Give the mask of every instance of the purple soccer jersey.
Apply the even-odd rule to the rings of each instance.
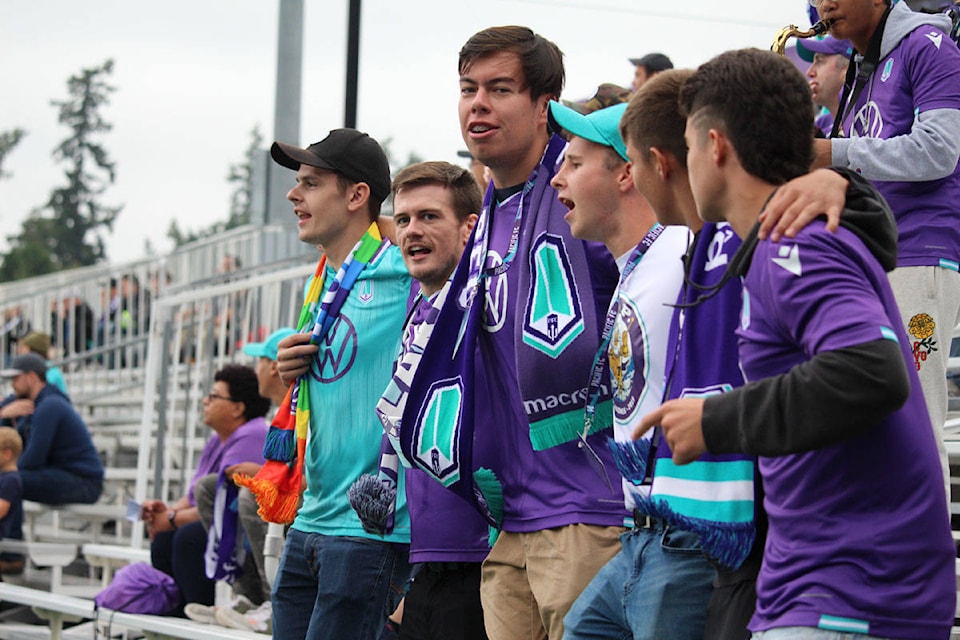
[[[263,417],[259,417],[244,423],[224,442],[215,434],[210,437],[201,454],[188,489],[187,497],[191,505],[195,504],[194,491],[197,481],[205,475],[221,473],[226,467],[243,462],[264,463],[263,448],[269,426]]]
[[[411,524],[411,537],[409,557],[411,563],[434,562],[482,562],[489,551],[489,531],[486,521],[467,501],[445,488],[420,469],[406,468],[405,473],[405,485],[407,505]],[[405,352],[412,347],[414,333],[423,323],[436,323],[437,310],[424,297],[417,297],[410,321],[404,331],[402,348]]]
[[[805,626],[885,637],[916,639],[947,637],[954,617],[954,553],[937,453],[916,372],[907,366],[912,383],[908,402],[875,426],[838,444],[801,454],[759,459],[770,526],[757,588],[758,604],[750,628],[755,631],[784,626]],[[884,271],[859,239],[843,227],[833,235],[817,220],[792,240],[759,241],[745,279],[739,334],[740,363],[748,381],[782,374],[820,353],[883,339],[898,341],[906,363],[911,361],[909,345]],[[803,429],[804,415],[797,415],[795,429]]]
[[[503,530],[513,532],[530,532],[578,523],[608,526],[622,526],[628,514],[624,507],[620,479],[605,440],[613,434],[609,430],[589,436],[588,441],[603,463],[609,484],[603,481],[576,442],[569,442],[540,451],[534,451],[530,438],[529,424],[521,396],[516,368],[515,319],[522,315],[522,307],[528,291],[519,291],[517,268],[515,264],[503,273],[488,281],[485,317],[478,352],[479,367],[500,372],[499,376],[477,376],[477,417],[498,425],[498,449],[505,454],[499,472],[504,494]],[[495,208],[490,231],[489,252],[501,258],[508,255],[520,194],[516,194]],[[583,371],[545,371],[543,379],[548,382],[551,376],[576,376],[583,380],[582,393],[556,393],[545,397],[546,406],[584,407],[590,370],[586,366]],[[593,296],[584,296],[584,302],[592,303]],[[477,440],[482,438],[478,421]],[[494,266],[488,257],[487,267]]]
[[[922,26],[911,32],[880,61],[871,78],[844,120],[843,131],[850,138],[890,139],[907,134],[918,125],[917,118],[926,112],[939,109],[960,109],[960,51],[942,31],[931,26]],[[960,253],[960,163],[947,176],[930,181],[899,181],[891,178],[900,172],[902,167],[892,166],[885,170],[892,177],[880,178],[864,173],[887,200],[896,217],[898,229],[898,266],[944,266],[957,270]],[[906,158],[903,162],[915,165],[920,159]],[[850,168],[862,172],[853,159]]]

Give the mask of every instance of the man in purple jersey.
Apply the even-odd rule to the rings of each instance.
[[[824,0],[814,3],[821,18],[829,23],[832,37],[850,40],[857,53],[851,65],[837,116],[840,126],[834,139],[817,141],[815,166],[837,165],[851,168],[873,182],[885,198],[896,216],[899,236],[897,269],[889,275],[910,341],[912,363],[918,373],[937,440],[944,483],[949,498],[949,470],[942,429],[947,409],[946,367],[952,330],[960,320],[960,139],[960,52],[950,39],[951,21],[945,14],[914,13],[905,1],[892,6],[890,0]]]
[[[705,223],[699,218],[689,183],[686,161],[687,151],[683,136],[686,119],[678,112],[678,98],[683,82],[693,74],[693,70],[672,70],[663,73],[635,94],[619,125],[632,163],[634,185],[651,203],[662,225],[685,225],[695,232],[695,239],[685,261],[686,279],[674,315],[668,347],[669,387],[665,399],[724,392],[744,384],[737,353],[736,329],[741,299],[740,280],[735,278],[721,281],[726,268],[740,246],[740,240],[727,224]],[[717,569],[703,636],[706,640],[742,640],[750,635],[747,626],[756,606],[755,584],[762,557],[767,517],[758,503],[754,527],[745,527],[755,518],[742,518],[744,532],[752,530],[756,538],[752,548],[739,551],[743,562],[735,568],[708,552]],[[835,225],[844,203],[849,180],[832,170],[820,170],[789,183],[814,200],[818,211],[828,211]],[[715,511],[676,508],[684,513],[684,526],[692,526],[712,538],[720,528]],[[701,458],[707,464],[737,461],[729,456],[713,457],[708,454]],[[800,221],[807,225],[815,216],[810,215]],[[763,496],[757,483],[757,501]]]
[[[749,626],[757,639],[836,638],[839,632],[866,638],[948,638],[955,606],[954,553],[936,459],[936,447],[914,368],[905,366],[911,353],[884,270],[896,266],[895,228],[883,201],[852,183],[838,232],[827,233],[823,222],[815,221],[789,241],[757,241],[758,213],[779,184],[806,172],[812,153],[812,135],[804,108],[810,101],[809,87],[789,61],[768,52],[744,50],[725,53],[705,64],[684,84],[679,102],[687,117],[686,133],[690,182],[700,216],[708,222],[727,221],[744,243],[726,272],[728,277],[743,276],[743,302],[738,333],[740,362],[748,385],[707,399],[673,399],[643,419],[642,428],[660,425],[679,465],[704,453],[746,452],[758,455],[770,527],[757,586],[757,610]],[[741,108],[744,101],[754,106],[748,113]]]
[[[418,468],[406,468],[405,473],[407,504],[411,522],[410,562],[414,565],[414,577],[405,597],[399,638],[421,640],[486,640],[480,594],[481,563],[489,551],[488,527],[484,519],[463,499],[448,491]],[[423,325],[434,321],[437,314],[433,304],[455,268],[482,206],[482,193],[473,175],[465,169],[445,162],[424,162],[405,167],[393,181],[394,213],[397,241],[408,269],[420,285],[420,293],[414,301],[404,333],[402,347],[404,352],[413,348],[415,332]]]
[[[683,136],[685,121],[677,106],[680,87],[694,72],[684,69],[666,71],[650,81],[634,95],[620,124],[636,187],[651,203],[659,221],[666,225],[685,225],[695,233],[694,240],[685,260],[685,281],[674,310],[668,345],[669,386],[663,400],[707,393],[720,393],[743,385],[743,379],[739,367],[735,331],[741,294],[739,279],[730,279],[714,290],[741,242],[729,225],[706,224],[699,218],[690,188],[686,163],[687,151]],[[741,519],[744,534],[754,536],[755,543],[749,553],[735,570],[712,558],[716,571],[701,637],[710,640],[743,640],[749,635],[746,626],[755,609],[755,583],[760,564],[765,533],[765,518],[761,508],[748,510]],[[752,503],[754,499],[752,483],[747,482],[742,485],[749,493],[741,498]],[[712,532],[719,530],[718,523],[710,523]],[[760,516],[755,524],[754,511]]]
[[[476,406],[485,424],[495,425],[497,430],[477,429],[476,440],[493,441],[504,459],[497,470],[503,493],[502,531],[484,564],[481,591],[487,634],[493,639],[561,638],[563,615],[601,566],[620,549],[618,539],[628,515],[611,455],[603,445],[613,421],[609,390],[603,395],[598,419],[584,446],[579,446],[588,373],[598,347],[602,321],[618,278],[616,264],[604,246],[573,239],[563,217],[567,211],[549,185],[565,142],[547,131],[547,103],[559,96],[564,78],[562,55],[556,45],[524,27],[494,27],[473,35],[459,52],[461,132],[472,155],[489,167],[492,179],[474,235],[457,270],[470,269],[472,288],[450,292],[460,300],[484,305],[477,340]],[[441,327],[455,335],[462,325]]]

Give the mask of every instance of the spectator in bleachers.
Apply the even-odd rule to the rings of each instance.
[[[215,622],[231,627],[266,629],[271,614],[269,584],[264,565],[264,545],[268,524],[258,515],[258,504],[248,488],[240,488],[238,496],[238,512],[239,522],[249,542],[250,553],[247,557],[242,578],[234,583],[234,597],[228,606],[220,609],[202,605],[190,605],[184,610],[187,616],[198,621]],[[279,407],[288,389],[280,378],[277,369],[277,345],[281,340],[294,333],[295,329],[284,327],[270,334],[265,342],[244,344],[243,352],[258,359],[255,368],[259,395],[271,401],[273,407]],[[218,474],[209,474],[196,482],[195,495],[201,521],[208,530],[213,522],[215,494],[219,478]],[[238,463],[225,468],[224,472],[231,480],[235,473],[256,474],[262,465],[262,456]]]
[[[23,490],[22,481],[18,472],[17,462],[23,448],[23,443],[18,431],[10,427],[0,427],[0,539],[22,539],[21,525],[22,521],[22,498]],[[18,554],[2,553],[0,557],[0,574],[16,574],[22,572],[24,565],[24,558]]]
[[[3,319],[3,323],[0,327],[0,346],[5,347],[0,355],[0,364],[6,366],[7,358],[15,353],[15,347],[19,339],[31,331],[31,322],[26,318],[22,306],[15,306],[4,310]]]
[[[104,469],[86,425],[69,400],[59,389],[47,383],[47,364],[45,359],[35,353],[31,352],[13,357],[10,368],[0,371],[0,377],[11,380],[14,393],[0,402],[0,418],[6,426],[15,426],[24,441],[24,449],[19,461],[19,468],[23,483],[23,499],[49,504],[95,503],[101,495]]]
[[[201,521],[195,494],[196,485],[200,479],[212,473],[222,476],[228,468],[239,463],[253,460],[262,462],[262,450],[268,427],[263,417],[269,408],[269,401],[259,395],[256,375],[248,366],[228,365],[215,374],[211,392],[203,398],[203,421],[214,431],[203,450],[186,495],[169,506],[161,500],[149,500],[142,503],[141,514],[151,538],[151,559],[153,566],[173,577],[183,597],[183,602],[213,605],[215,580],[208,577],[204,556],[208,539],[207,530]],[[219,555],[218,569],[223,569],[231,550],[224,549]],[[235,513],[232,518],[233,530],[237,530]]]
[[[119,279],[111,278],[108,290],[104,292],[105,298],[104,303],[105,309],[98,323],[97,341],[100,346],[114,344],[120,341],[125,341],[147,333],[152,295],[148,289],[141,291],[138,277],[132,274],[125,274]],[[108,367],[126,366],[128,361],[135,367],[139,361],[141,347],[134,347],[128,359],[127,349],[121,349],[119,359],[115,353],[106,354],[105,359]]]
[[[51,346],[51,338],[49,334],[34,331],[29,333],[18,342],[17,354],[34,353],[43,358],[47,363],[46,379],[47,383],[56,387],[65,395],[67,395],[67,387],[62,372],[59,367],[52,365],[49,361],[49,354]]]
[[[52,303],[51,314],[51,326],[59,341],[55,338],[53,342],[61,347],[63,356],[65,357],[86,351],[95,345],[94,336],[96,324],[94,311],[81,295],[78,288],[65,293],[61,299]]]
[[[636,92],[642,85],[656,74],[675,67],[669,57],[662,53],[655,52],[650,53],[638,58],[631,58],[630,61],[635,67],[635,75],[631,83],[631,89]]]

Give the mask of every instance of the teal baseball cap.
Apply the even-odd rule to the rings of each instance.
[[[245,344],[242,348],[244,354],[254,357],[264,357],[276,361],[278,352],[278,345],[280,341],[296,332],[296,330],[288,327],[284,327],[271,333],[264,342],[250,343]]]
[[[561,129],[595,143],[613,148],[624,161],[628,161],[625,144],[619,132],[619,123],[628,105],[623,103],[598,110],[586,115],[555,101],[550,101],[548,111],[548,119],[551,130],[558,133]]]

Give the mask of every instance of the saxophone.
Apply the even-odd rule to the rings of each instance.
[[[780,55],[785,55],[785,49],[790,37],[804,38],[808,38],[824,34],[830,29],[830,23],[826,21],[821,20],[816,23],[807,31],[800,31],[796,25],[789,25],[784,27],[778,31],[770,48],[774,52]]]

